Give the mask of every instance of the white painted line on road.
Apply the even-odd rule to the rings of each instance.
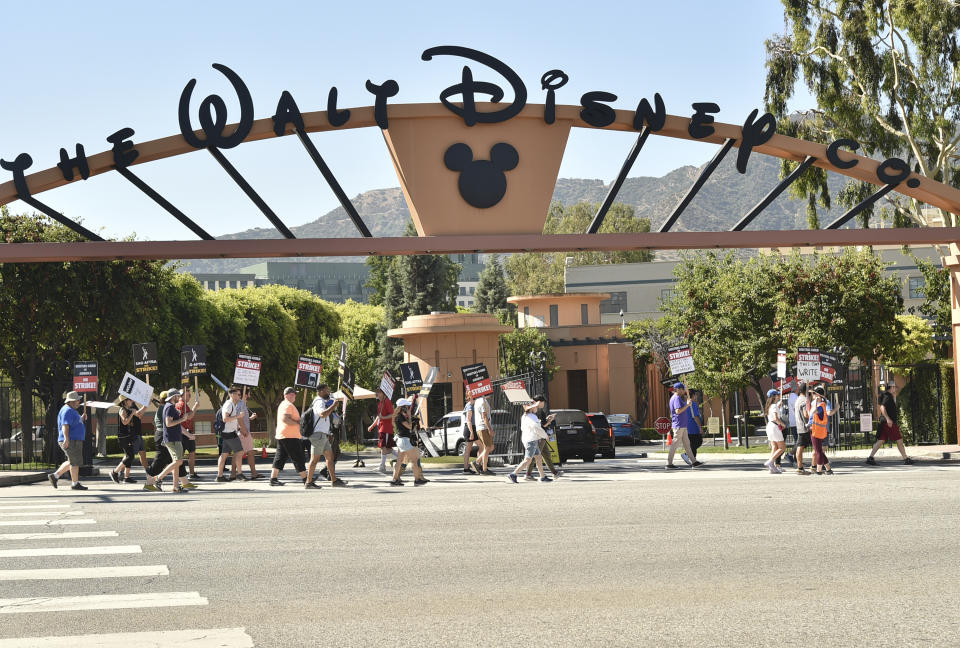
[[[68,525],[93,524],[97,521],[87,518],[80,519],[46,519],[24,520],[15,520],[11,521],[5,520],[0,520],[0,526],[20,526],[43,525]]]
[[[27,548],[20,549],[0,550],[0,558],[47,556],[61,556],[121,554],[130,554],[143,553],[140,545],[108,545],[107,546],[67,547]]]
[[[169,648],[173,646],[189,646],[193,648],[254,648],[253,639],[246,633],[244,628],[224,628],[222,629],[206,629],[146,632],[37,637],[29,638],[0,639],[0,648],[59,648],[66,645],[76,648],[128,648],[133,645],[142,648]]]
[[[19,613],[140,608],[147,608],[208,605],[209,601],[197,592],[152,592],[139,594],[75,596],[67,597],[40,597],[0,599],[0,614],[14,614]]]
[[[0,581],[41,580],[60,580],[100,578],[121,578],[147,576],[164,576],[169,575],[168,568],[164,565],[140,565],[134,566],[97,567],[87,568],[54,568],[11,570],[0,570]],[[0,613],[4,612],[0,608]]]
[[[44,505],[28,505],[6,506],[0,506],[0,511],[11,510],[47,509],[65,509],[70,508],[70,505],[54,504],[46,504]]]
[[[0,534],[0,541],[47,540],[57,540],[64,539],[87,538],[117,537],[119,532],[113,531],[94,531],[92,532],[48,532],[26,533],[14,533]]]
[[[51,511],[23,511],[19,512],[0,512],[0,517],[38,516],[60,515],[63,516],[80,516],[84,515],[84,511],[67,511],[63,512]]]

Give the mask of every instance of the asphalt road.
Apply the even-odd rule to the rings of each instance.
[[[0,489],[0,647],[54,644],[9,640],[23,637],[80,636],[58,645],[108,645],[102,636],[114,633],[231,629],[226,639],[177,643],[169,638],[161,645],[222,646],[639,646],[933,646],[960,645],[957,602],[960,597],[960,462],[923,461],[909,468],[892,462],[879,468],[837,463],[835,476],[770,475],[758,469],[755,463],[713,461],[706,469],[664,472],[661,459],[621,458],[589,465],[571,462],[567,476],[554,483],[507,483],[503,477],[466,477],[449,469],[429,468],[430,485],[390,489],[382,476],[340,465],[349,488],[305,491],[303,487],[204,483],[191,494],[148,493],[100,479],[84,495],[42,484]],[[138,608],[67,611],[21,611],[52,597],[120,596],[154,594],[158,601]],[[16,556],[18,549],[139,546],[141,553],[64,556]],[[94,578],[59,580],[11,580],[10,570],[69,568],[94,568]],[[113,532],[117,537],[10,539],[14,533]],[[112,567],[165,567],[169,575],[106,577]],[[4,523],[46,519],[95,521],[90,523],[11,525]],[[154,646],[147,634],[128,645]]]

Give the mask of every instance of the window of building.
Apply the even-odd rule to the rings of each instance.
[[[581,309],[581,324],[586,326],[589,322],[589,310],[587,304],[581,304],[580,311]]]
[[[462,295],[466,295],[466,287],[462,286],[460,286],[459,289],[459,295],[464,296]]]
[[[924,281],[923,277],[910,277],[908,281],[908,294],[910,299],[924,299],[924,295],[923,291],[924,285]]]
[[[475,287],[471,287],[473,286],[469,287],[469,295],[471,295],[471,296],[475,294]]]
[[[211,421],[195,421],[194,424],[195,434],[211,434],[212,432]]]
[[[620,310],[627,311],[627,293],[624,291],[619,291],[617,292],[610,292],[610,298],[600,303],[600,313],[619,313]]]
[[[458,304],[458,306],[464,307],[465,305],[464,301],[461,300],[457,302]]]
[[[671,288],[664,288],[666,289],[661,289],[660,302],[663,303],[668,301],[672,298],[676,291],[675,289]]]
[[[550,327],[555,327],[559,326],[558,321],[558,305],[553,304],[549,306],[549,315]]]

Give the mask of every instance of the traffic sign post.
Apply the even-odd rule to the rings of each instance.
[[[666,417],[660,417],[656,419],[654,426],[656,432],[662,436],[663,446],[666,447],[666,438],[671,429],[671,420]]]

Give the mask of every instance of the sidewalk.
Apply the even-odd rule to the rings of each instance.
[[[940,460],[960,459],[960,445],[925,445],[923,446],[906,446],[906,452],[909,457]],[[749,461],[765,457],[763,453],[738,453],[735,446],[731,446],[731,451],[720,453],[705,453],[701,455],[704,461]],[[829,458],[852,460],[866,460],[870,453],[870,447],[850,450],[841,450],[827,449],[826,453]],[[885,446],[878,451],[877,457],[887,459],[900,457],[896,446]],[[662,458],[666,456],[668,452],[658,449],[648,450],[650,457]],[[807,447],[806,456],[812,456],[812,450]],[[793,448],[788,445],[787,452],[792,454]]]
[[[0,487],[42,482],[47,480],[47,471],[34,471],[0,471]]]

